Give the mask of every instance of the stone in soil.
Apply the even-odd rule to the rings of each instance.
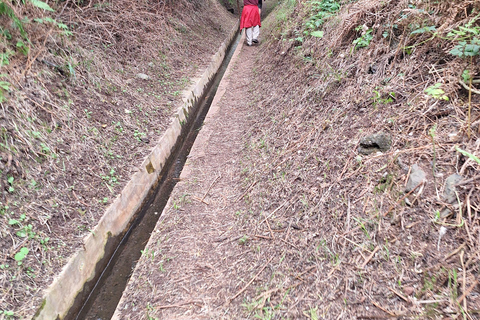
[[[453,174],[446,178],[445,185],[443,196],[443,197],[446,203],[451,204],[453,204],[454,209],[459,207],[458,203],[456,203],[457,199],[455,184],[456,184],[463,180],[462,176],[457,174]],[[441,218],[443,218],[447,217],[451,214],[451,210],[447,208],[445,208],[441,213]]]
[[[410,175],[407,184],[405,188],[405,192],[407,193],[411,191],[417,186],[421,183],[426,181],[426,173],[417,165],[419,164],[414,164],[411,169]]]
[[[377,152],[384,152],[389,150],[391,146],[392,141],[391,140],[391,136],[385,133],[381,132],[379,133],[370,135],[365,137],[360,140],[360,145],[358,149],[359,153],[366,155]]]
[[[456,174],[452,174],[446,179],[445,184],[444,194],[443,195],[446,202],[450,204],[454,203],[457,200],[455,184],[459,183],[463,178],[461,175]]]

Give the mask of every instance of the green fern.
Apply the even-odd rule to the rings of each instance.
[[[33,5],[41,9],[42,9],[53,12],[55,11],[46,3],[42,1],[38,0],[29,0]]]
[[[17,17],[15,13],[11,7],[4,1],[6,0],[0,0],[0,16],[3,15],[8,17],[12,20],[14,25],[19,31],[21,35],[24,39],[28,41],[28,36],[23,26],[23,24],[19,17]],[[38,0],[28,0],[32,5],[36,7],[44,10],[53,12],[54,10],[46,3],[42,1]]]
[[[16,16],[12,8],[6,4],[3,0],[1,0],[0,3],[0,15],[4,15],[12,19],[12,20],[14,24],[19,30],[23,38],[27,39],[27,35],[23,27],[23,25],[19,18]]]

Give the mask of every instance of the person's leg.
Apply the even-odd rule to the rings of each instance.
[[[251,28],[246,28],[246,37],[247,43],[250,47],[252,45],[253,37],[253,31],[254,27],[249,27]]]
[[[255,43],[258,43],[258,39],[260,30],[260,27],[257,25],[258,26],[254,26],[253,29],[252,35],[253,39],[251,40]]]

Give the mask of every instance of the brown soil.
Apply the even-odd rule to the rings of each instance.
[[[288,9],[288,1],[267,19],[262,30],[265,40],[258,48],[244,47],[230,77],[230,86],[219,104],[220,111],[207,120],[203,137],[194,147],[189,163],[133,275],[117,314],[124,319],[480,319],[480,289],[478,282],[480,242],[478,163],[457,153],[456,146],[478,155],[478,109],[473,107],[471,131],[466,124],[468,93],[458,85],[459,74],[467,67],[478,68],[448,54],[453,45],[444,39],[410,35],[409,27],[419,19],[415,10],[403,20],[389,40],[382,36],[389,23],[410,9],[405,2],[361,1],[343,6],[338,18],[333,18],[324,26],[325,34],[321,41],[313,37],[298,40],[308,10],[306,1]],[[435,10],[426,23],[436,25],[442,36],[470,20],[474,2],[466,1],[460,5],[416,3],[418,10]],[[378,131],[392,136],[392,146],[388,152],[363,155],[357,153],[360,139]],[[445,179],[452,173],[460,173],[466,181],[457,188],[458,207],[444,202]],[[426,183],[411,193],[407,206],[404,191],[414,163],[426,172]],[[352,41],[361,35],[354,28],[363,25],[378,28],[368,48],[353,50]],[[449,102],[434,99],[423,90],[436,83],[442,83]],[[399,49],[399,42],[415,49],[408,53]],[[294,17],[285,24],[280,18],[286,12]],[[452,213],[445,217],[437,215],[447,207]],[[478,106],[478,96],[473,95],[472,105]]]
[[[2,132],[1,155],[0,272],[0,319],[13,312],[16,318],[30,318],[40,305],[43,291],[52,281],[72,254],[81,247],[83,237],[93,229],[102,215],[156,143],[170,123],[170,119],[182,102],[180,93],[191,85],[190,79],[200,75],[209,64],[211,57],[234,26],[235,18],[216,1],[135,1],[125,0],[109,2],[95,1],[59,1],[55,19],[66,23],[74,35],[66,36],[57,28],[47,23],[33,23],[25,26],[32,44],[30,53],[25,57],[17,54],[10,58],[10,64],[2,67],[2,74],[7,74],[12,90],[1,105],[3,112],[0,122]],[[45,18],[47,13],[34,7],[27,1],[26,5],[13,6],[18,16]],[[14,258],[24,247],[30,251],[19,265]],[[8,28],[11,22],[6,16],[1,16],[2,27]],[[20,36],[11,28],[14,39]],[[2,46],[10,43],[4,40]]]

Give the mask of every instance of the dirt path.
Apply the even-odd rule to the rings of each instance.
[[[231,308],[229,302],[256,273],[263,269],[262,260],[252,256],[259,255],[242,245],[254,230],[245,230],[239,225],[243,214],[239,200],[252,182],[243,180],[241,163],[243,147],[243,137],[249,124],[247,115],[252,106],[252,97],[250,93],[258,48],[243,46],[235,59],[233,67],[226,77],[228,88],[219,102],[213,105],[192,151],[181,178],[173,193],[169,204],[158,224],[139,262],[116,315],[118,319],[139,319],[148,315],[158,319],[226,318]],[[232,304],[242,300],[237,297]],[[217,96],[223,94],[220,87]]]

